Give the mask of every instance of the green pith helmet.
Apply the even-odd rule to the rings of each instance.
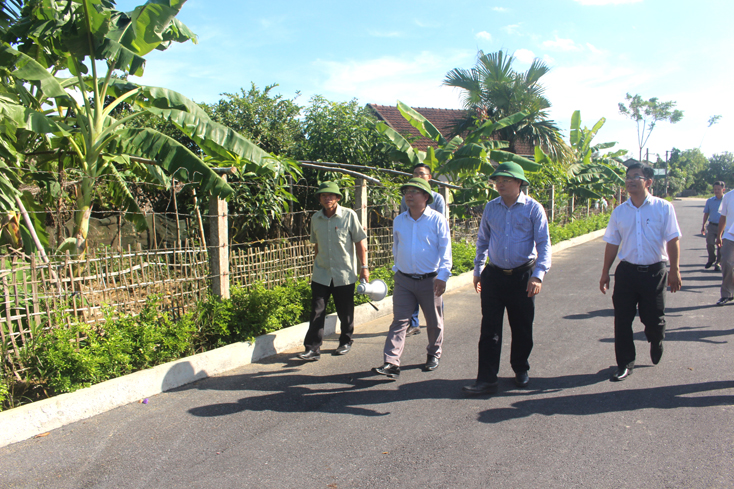
[[[317,190],[314,195],[317,195],[323,193],[332,193],[339,196],[340,198],[343,197],[339,189],[338,185],[334,182],[324,182],[319,185]]]
[[[515,178],[521,180],[526,184],[530,184],[529,183],[525,176],[523,168],[519,164],[512,162],[504,162],[497,167],[490,177],[490,180],[500,176]]]
[[[430,205],[434,200],[432,192],[429,183],[425,180],[421,178],[412,178],[400,187],[400,191],[402,192],[408,187],[415,187],[427,192],[429,196],[429,200],[427,201],[427,205]]]

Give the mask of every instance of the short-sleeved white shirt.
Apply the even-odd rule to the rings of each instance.
[[[619,245],[618,259],[637,265],[649,265],[668,260],[666,245],[669,241],[681,235],[674,208],[671,202],[649,195],[638,209],[630,198],[613,211],[603,239],[604,241],[613,245]]]
[[[726,228],[722,234],[722,238],[727,240],[734,241],[734,189],[724,194],[720,205],[719,210],[721,216],[726,216]]]

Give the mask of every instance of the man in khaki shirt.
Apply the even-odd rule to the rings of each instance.
[[[323,340],[326,305],[332,295],[341,325],[340,345],[333,354],[342,356],[350,351],[354,326],[354,302],[355,284],[358,278],[369,281],[369,270],[367,266],[367,256],[366,235],[354,211],[337,205],[342,195],[337,185],[332,182],[323,182],[315,193],[318,197],[323,209],[314,214],[311,221],[311,234],[310,241],[315,244],[315,259],[311,286],[312,298],[309,329],[304,340],[305,352],[298,355],[301,360],[314,361],[320,359],[320,350]],[[358,274],[356,258],[360,258],[361,268]]]

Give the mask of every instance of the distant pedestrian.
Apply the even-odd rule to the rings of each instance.
[[[521,192],[521,186],[528,183],[521,166],[510,161],[499,165],[490,177],[495,183],[499,196],[485,205],[478,232],[473,283],[477,292],[481,294],[482,321],[478,352],[478,370],[476,382],[462,389],[469,394],[489,394],[497,392],[503,329],[503,318],[506,309],[512,336],[510,362],[515,375],[515,384],[522,389],[529,384],[529,356],[533,347],[532,331],[535,311],[535,296],[541,291],[543,278],[551,266],[551,247],[547,217],[543,205]]]
[[[708,199],[705,204],[703,212],[703,220],[701,234],[705,236],[708,256],[708,259],[705,265],[705,269],[709,269],[713,264],[715,271],[721,271],[720,265],[721,259],[721,248],[716,245],[716,239],[718,236],[718,229],[720,217],[719,211],[723,196],[725,187],[724,182],[718,181],[713,184],[714,196]]]
[[[665,289],[667,284],[673,294],[682,288],[679,267],[680,244],[679,239],[681,234],[674,208],[670,202],[653,196],[648,191],[653,181],[653,168],[639,163],[634,163],[628,166],[625,183],[629,198],[612,212],[604,237],[606,246],[599,288],[604,295],[611,285],[609,271],[617,255],[620,260],[615,272],[615,281],[613,294],[615,351],[617,368],[610,380],[622,381],[631,374],[635,364],[636,353],[634,343],[632,324],[638,311],[650,348],[652,364],[658,364],[663,354],[663,342],[665,335]],[[670,263],[669,274],[666,265],[667,259]]]
[[[446,204],[444,199],[438,192],[430,191],[434,201],[429,204],[430,208],[446,217]],[[410,325],[405,336],[410,336],[420,334],[419,315],[420,306],[416,304],[416,308],[411,318]],[[414,178],[421,178],[429,182],[432,178],[430,168],[425,164],[421,163],[414,166],[412,171]],[[400,209],[400,213],[405,213],[408,209],[406,202],[405,196],[403,196],[401,202]]]
[[[298,355],[301,360],[315,361],[320,359],[320,350],[322,346],[327,302],[332,295],[341,327],[339,345],[333,354],[344,355],[350,351],[354,326],[354,304],[355,284],[358,278],[369,281],[369,270],[367,264],[367,254],[366,235],[354,211],[337,205],[342,195],[336,183],[324,181],[315,193],[319,199],[322,209],[314,214],[311,220],[311,232],[310,241],[315,244],[314,249],[315,255],[311,287],[312,293],[311,308],[309,328],[304,341],[305,352]],[[358,275],[356,257],[362,265]]]
[[[716,245],[720,248],[721,254],[721,266],[723,275],[720,293],[720,298],[716,305],[724,305],[734,300],[734,190],[728,192],[724,195],[719,209],[720,215]]]
[[[434,200],[428,182],[420,178],[413,178],[401,187],[409,210],[395,217],[393,228],[393,245],[395,281],[393,296],[393,319],[384,346],[384,365],[374,368],[374,372],[396,380],[400,374],[400,360],[405,343],[406,333],[412,313],[418,303],[424,312],[428,335],[427,358],[423,371],[431,371],[438,368],[442,350],[444,324],[442,306],[442,296],[451,273],[452,262],[450,233],[445,217],[427,206]]]

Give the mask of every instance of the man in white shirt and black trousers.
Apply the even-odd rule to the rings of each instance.
[[[653,196],[648,192],[653,181],[654,169],[640,163],[633,163],[627,169],[625,185],[630,198],[613,211],[603,239],[607,242],[599,288],[604,295],[610,286],[609,271],[617,255],[620,260],[615,272],[615,282],[613,296],[615,349],[617,368],[611,378],[612,381],[622,381],[630,375],[635,364],[635,350],[632,326],[638,307],[640,319],[645,328],[645,334],[650,346],[650,356],[653,364],[658,364],[662,356],[666,322],[664,318],[666,282],[673,293],[681,289],[681,277],[679,269],[680,241],[681,234],[674,209],[670,202]],[[668,259],[670,263],[669,273],[666,266]]]
[[[408,210],[395,218],[393,225],[393,244],[395,283],[393,294],[393,306],[394,316],[384,345],[384,364],[372,371],[396,381],[400,374],[400,358],[404,347],[407,328],[416,305],[420,304],[426,318],[428,342],[426,363],[423,371],[431,371],[438,368],[442,351],[443,325],[442,296],[446,288],[446,283],[451,274],[452,260],[451,240],[447,221],[443,215],[427,206],[433,201],[429,183],[421,178],[412,178],[400,188],[406,198]]]

